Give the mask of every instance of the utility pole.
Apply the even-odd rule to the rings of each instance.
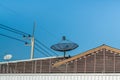
[[[36,23],[34,22],[33,28],[33,32],[31,38],[31,52],[30,59],[33,59],[34,57],[34,48],[35,40],[34,36]]]

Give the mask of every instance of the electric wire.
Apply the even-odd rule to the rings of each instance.
[[[17,14],[17,12],[9,7],[6,6],[0,3],[0,7],[1,7],[15,14]]]
[[[16,40],[22,42],[27,42],[20,39],[13,37],[6,35],[0,33],[0,35],[8,38]]]
[[[0,24],[0,28],[14,33],[22,35],[31,35],[29,34],[24,32],[13,28],[7,26],[2,24]],[[58,54],[54,52],[50,49],[47,47],[42,43],[38,40],[35,39],[40,45],[36,44],[35,45],[41,49],[49,55],[51,56],[53,55],[49,54],[50,53],[41,47],[40,46],[41,44],[44,48],[45,48],[53,53],[58,56]],[[7,37],[11,39],[18,40],[16,41],[27,42],[20,39],[17,39],[17,38],[6,35],[2,34],[0,34],[2,36]],[[37,50],[38,50],[38,49],[37,48]],[[43,53],[43,52],[42,51],[42,53]]]
[[[49,52],[44,49],[39,45],[35,43],[35,45],[45,52],[47,54],[50,56],[51,56],[53,55],[49,54]]]
[[[47,55],[43,52],[37,48],[35,46],[35,50],[36,50],[44,55],[48,57],[48,55]]]
[[[30,17],[21,15],[22,14],[17,14],[19,13],[9,7],[5,5],[1,4],[0,5],[0,6],[7,10],[11,11],[11,12],[16,14],[22,17],[26,17],[28,19],[32,20]],[[54,36],[55,40],[56,38],[59,39],[56,35],[53,35],[55,34],[51,32],[44,27],[41,26],[42,29],[49,34],[51,34],[53,38]]]
[[[24,35],[20,33],[12,30],[8,29],[5,28],[0,26],[0,28],[11,32],[22,35]]]
[[[50,35],[55,39],[59,40],[59,38],[52,32],[48,30],[44,27],[40,26],[44,31]]]
[[[36,41],[37,42],[47,49],[51,52],[58,56],[58,54],[54,52],[46,46],[41,42],[39,40],[35,39]]]
[[[31,35],[29,34],[24,32],[16,29],[14,28],[12,28],[2,24],[0,24],[0,26],[3,26],[1,27],[0,28],[16,33],[22,35]]]
[[[22,42],[27,42],[22,40],[21,40],[10,36],[6,35],[0,33],[0,35],[8,38],[16,40]],[[42,48],[41,48],[44,52],[43,52],[37,48],[35,47],[36,50],[46,56],[50,56],[52,55],[48,54],[48,52],[47,52]],[[46,52],[47,54],[43,53]],[[37,45],[37,46],[41,47],[38,45]]]

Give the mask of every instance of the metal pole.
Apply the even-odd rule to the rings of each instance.
[[[36,70],[37,66],[37,60],[35,60],[35,64],[34,73],[36,73],[36,72],[37,68]]]
[[[114,74],[116,71],[116,53],[112,53],[114,54]]]
[[[15,69],[14,73],[17,73],[17,61],[15,64]]]
[[[68,68],[68,63],[66,63],[66,72],[65,70],[66,74],[68,70],[67,66]]]
[[[34,57],[34,37],[32,37],[31,40],[31,59],[35,58]]]
[[[86,64],[87,62],[86,58],[88,57],[84,56],[85,61],[84,66],[84,73],[86,73]]]
[[[32,64],[31,68],[32,67],[31,73],[34,73],[34,67],[35,65],[33,60],[31,64]]]
[[[40,62],[40,73],[42,73],[42,65],[43,67],[42,63],[42,59]]]
[[[51,71],[51,65],[52,67],[51,62],[51,58],[49,61],[49,74]]]
[[[9,62],[7,62],[7,74],[9,71]]]
[[[0,64],[0,73],[2,73],[2,68],[1,70],[2,66],[1,68],[2,64]]]
[[[94,53],[94,74],[96,71],[96,53]]]
[[[66,51],[64,51],[64,59],[66,55]]]
[[[106,69],[105,70],[106,64],[106,57],[105,59],[106,54],[105,53],[106,49],[102,49],[103,51],[103,73],[105,73],[105,71]]]
[[[31,39],[31,55],[30,59],[33,59],[34,57],[34,47],[35,41],[34,36],[35,28],[36,24],[34,23],[33,29],[33,33]]]
[[[26,62],[22,62],[24,63],[23,67],[24,65],[23,72],[26,73]]]
[[[78,60],[76,59],[74,62],[74,72],[77,73],[77,64]]]

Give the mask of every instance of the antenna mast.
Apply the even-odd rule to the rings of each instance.
[[[35,21],[33,27],[33,32],[31,38],[31,54],[30,59],[33,59],[34,57],[34,48],[35,40],[34,36],[36,24]]]

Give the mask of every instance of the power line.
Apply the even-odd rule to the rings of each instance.
[[[0,33],[0,35],[8,38],[16,40],[22,42],[27,42],[20,39],[17,39],[17,38],[6,35]]]
[[[2,24],[0,24],[0,28],[14,33],[21,35],[29,35],[30,37],[30,34],[24,32],[13,28],[7,26]],[[44,47],[45,48],[53,53],[58,56],[58,54],[57,54],[47,47],[42,43],[38,40],[36,40],[38,43],[40,43],[35,45],[38,47],[48,54],[48,55],[52,56],[53,55],[49,54],[49,52],[44,49],[39,45],[40,44]],[[2,36],[12,39],[22,42],[27,42],[22,40],[21,39],[17,39],[17,38],[6,35],[2,34],[0,34]],[[39,49],[37,49],[37,50],[38,50]]]
[[[0,27],[1,28],[15,33],[22,35],[31,35],[29,34],[24,32],[16,29],[14,28],[12,28],[2,24],[0,24],[0,26],[4,26],[2,27]]]
[[[58,56],[58,54],[54,52],[46,46],[41,42],[39,40],[35,39],[37,42],[47,49],[53,53]]]
[[[24,35],[20,33],[12,30],[8,29],[5,28],[0,26],[0,28],[11,32],[22,35]]]
[[[17,14],[19,13],[9,7],[6,6],[2,4],[0,4],[0,6],[7,10],[11,11],[11,12],[19,15],[20,16],[28,18],[32,20],[31,18],[27,16],[27,17],[20,14]],[[49,34],[51,34],[53,38],[54,36],[55,40],[56,38],[59,39],[56,35],[53,35],[55,34],[51,32],[44,27],[41,26],[41,28]]]
[[[43,27],[41,25],[41,28],[54,38],[59,40],[59,38],[53,33],[49,31]]]
[[[5,9],[12,12],[13,13],[17,14],[17,12],[10,8],[5,6],[6,5],[4,5],[0,3],[0,6]]]
[[[48,52],[39,45],[35,43],[36,46],[38,47],[50,56],[51,56],[53,55],[49,54],[49,52]]]
[[[35,47],[36,50],[44,55],[48,57],[48,55],[47,55],[43,52],[37,48]]]

